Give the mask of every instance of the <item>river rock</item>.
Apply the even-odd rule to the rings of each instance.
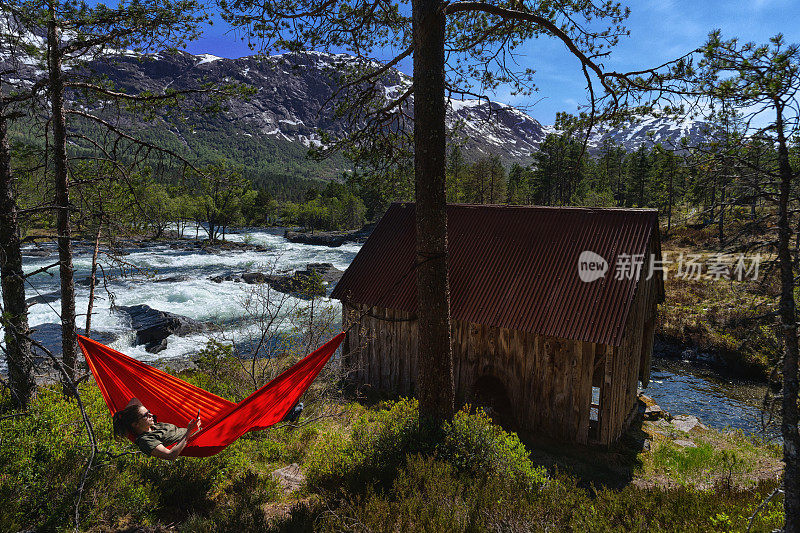
[[[342,245],[346,242],[348,234],[339,232],[316,232],[312,233],[300,232],[290,230],[286,230],[284,236],[289,242],[296,243],[334,247],[338,247]]]
[[[673,441],[673,443],[682,448],[696,448],[697,446],[693,441],[682,439],[677,439]]]
[[[153,353],[163,350],[166,346],[165,341],[171,335],[183,336],[205,330],[203,324],[191,318],[176,314],[157,310],[145,305],[137,305],[133,306],[120,306],[115,309],[126,314],[131,318],[131,326],[136,332],[136,345],[144,345],[147,351]]]
[[[209,280],[216,283],[222,283],[223,281],[242,282],[242,276],[238,274],[229,273],[231,274],[219,275],[210,277]]]
[[[321,284],[312,279],[312,272],[299,270],[290,276],[286,275],[274,275],[266,276],[266,281],[274,289],[280,292],[297,295],[303,297],[325,296],[326,292],[325,287]]]
[[[654,421],[660,419],[665,418],[665,411],[659,406],[654,404],[646,407],[644,413],[644,419],[647,420]]]
[[[703,429],[707,429],[699,420],[697,417],[690,415],[677,415],[672,418],[671,423],[676,429],[684,432],[688,432],[695,428]]]
[[[147,345],[145,349],[150,353],[156,354],[166,349],[168,344],[167,336],[159,341],[155,341]]]
[[[62,328],[60,323],[45,323],[31,327],[31,337],[35,340],[40,343],[55,356],[60,358],[62,354]],[[109,333],[97,332],[91,332],[90,338],[104,344],[110,344],[116,340],[117,336]],[[38,347],[34,346],[33,351],[37,362],[50,362],[49,357]]]
[[[273,287],[281,292],[296,293],[302,296],[324,296],[328,293],[328,288],[336,284],[342,276],[344,272],[336,268],[330,263],[308,263],[305,270],[296,270],[292,276],[284,276],[278,280],[274,279],[268,280]],[[322,280],[320,285],[314,279],[315,276]]]
[[[187,275],[176,275],[167,277],[159,278],[152,280],[155,283],[166,283],[181,282],[188,281],[191,277]]]
[[[45,250],[43,249],[21,249],[21,255],[29,257],[48,257],[54,255],[54,251]]]
[[[375,224],[368,224],[358,230],[352,231],[321,231],[311,232],[287,230],[284,233],[284,237],[290,242],[304,244],[318,245],[334,247],[338,247],[347,242],[365,242],[374,229]]]
[[[232,273],[210,277],[209,280],[219,284],[224,281],[241,282],[250,284],[267,283],[277,291],[292,294],[297,294],[303,296],[326,296],[328,287],[334,286],[341,278],[344,272],[336,268],[330,263],[308,263],[305,270],[298,270],[291,274],[286,273],[268,274],[259,272],[241,273]],[[316,274],[322,281],[321,285],[314,283],[311,278]]]
[[[87,276],[79,280],[76,280],[76,283],[86,287],[91,287],[92,281],[92,276]],[[100,272],[98,271],[95,277],[95,287],[103,287],[103,278]]]
[[[650,406],[655,405],[655,401],[650,397],[640,392],[638,396],[639,401],[643,403],[646,406]]]
[[[331,286],[336,284],[341,278],[344,273],[344,271],[337,269],[330,263],[308,263],[306,268],[309,273],[314,272],[321,277],[324,282]]]
[[[268,276],[260,272],[254,272],[252,273],[245,273],[241,275],[241,280],[247,284],[264,283],[268,281]]]
[[[61,296],[60,290],[42,294],[40,294],[30,298],[26,299],[26,303],[29,307],[36,304],[43,303],[51,303],[60,300]]]

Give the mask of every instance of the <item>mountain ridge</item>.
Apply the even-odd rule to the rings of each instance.
[[[204,82],[245,84],[254,87],[255,93],[248,98],[235,98],[227,103],[227,109],[217,116],[192,116],[184,123],[162,114],[152,126],[169,132],[183,145],[190,148],[196,143],[199,131],[206,149],[237,161],[249,158],[220,152],[222,147],[230,147],[237,138],[249,152],[264,152],[250,157],[269,160],[277,170],[281,168],[280,158],[285,157],[291,160],[284,171],[306,178],[330,178],[350,168],[350,164],[341,156],[315,166],[300,162],[301,154],[321,143],[320,130],[338,138],[347,134],[344,122],[336,117],[328,103],[336,88],[340,67],[359,61],[352,56],[313,51],[292,52],[271,56],[248,56],[232,59],[206,54],[194,55],[184,51],[148,55],[124,51],[107,60],[90,63],[90,68],[121,90],[136,92],[147,91],[158,94],[168,89],[178,90],[197,87]],[[497,155],[505,164],[518,163],[525,165],[533,162],[532,154],[555,128],[544,125],[526,113],[507,104],[482,100],[449,100],[447,110],[447,126],[468,160]],[[594,131],[588,142],[590,154],[597,154],[605,142],[612,142],[631,152],[643,145],[665,142],[678,147],[681,135],[697,141],[702,135],[702,123],[691,121],[678,122],[647,116],[640,122],[615,127],[603,126]],[[386,99],[397,98],[411,85],[411,77],[395,69],[388,69],[379,81]],[[42,73],[34,63],[22,61],[22,77],[31,80]],[[313,166],[313,171],[300,172],[303,168]]]

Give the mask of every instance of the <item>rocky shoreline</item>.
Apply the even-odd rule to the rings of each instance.
[[[302,231],[286,229],[283,236],[290,242],[302,244],[317,245],[333,247],[337,247],[341,246],[346,242],[357,242],[361,243],[365,242],[375,227],[375,224],[368,224],[358,230],[352,231]]]
[[[722,353],[718,350],[703,348],[665,335],[655,334],[653,349],[653,359],[663,358],[678,361],[696,366],[708,368],[723,376],[763,383],[769,382],[768,376],[765,375],[764,369],[745,362],[740,355],[733,353]]]
[[[709,429],[695,416],[686,414],[673,416],[656,404],[652,398],[643,394],[639,394],[640,412],[643,422],[648,428],[648,433],[652,437],[656,435],[672,440],[674,444],[682,448],[697,447],[689,435],[694,430],[704,431]],[[651,445],[651,439],[646,439],[643,444],[644,450],[649,450]]]

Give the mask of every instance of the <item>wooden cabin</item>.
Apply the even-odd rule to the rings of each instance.
[[[664,299],[658,219],[656,210],[530,206],[448,205],[448,233],[454,375],[457,404],[488,402],[511,428],[561,441],[610,445],[620,437],[636,413],[638,386],[648,385],[657,304]],[[398,394],[414,394],[417,375],[417,344],[414,204],[397,204],[391,205],[333,291],[332,297],[342,301],[344,326],[359,322],[348,333],[343,346],[343,358],[355,382]]]

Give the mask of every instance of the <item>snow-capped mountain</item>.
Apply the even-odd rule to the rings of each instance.
[[[203,79],[214,82],[233,82],[251,85],[257,92],[247,99],[236,100],[230,103],[226,118],[237,123],[237,129],[252,136],[257,134],[310,146],[320,143],[318,129],[337,136],[347,134],[344,122],[334,117],[328,101],[338,86],[339,74],[343,68],[350,67],[356,58],[343,54],[329,54],[317,52],[290,53],[267,57],[221,58],[207,54],[196,56],[183,52],[163,55],[143,61],[133,56],[120,57],[114,63],[94,67],[121,87],[132,90],[162,91],[169,87],[176,89],[187,88]],[[530,154],[544,138],[544,129],[539,122],[511,106],[474,100],[452,100],[448,109],[448,124],[471,158],[495,154],[506,160],[522,161],[530,158]],[[410,77],[396,70],[390,70],[381,77],[380,83],[387,101],[402,95],[412,82]]]
[[[231,59],[217,57],[210,54],[195,55],[180,51],[154,55],[120,52],[111,60],[91,62],[89,68],[107,79],[117,88],[133,92],[147,91],[158,94],[168,89],[178,90],[196,88],[205,83],[238,83],[252,86],[256,92],[251,96],[230,101],[223,113],[216,115],[195,115],[184,121],[161,113],[148,125],[172,134],[185,146],[193,145],[193,139],[203,138],[207,149],[222,150],[233,145],[233,139],[256,146],[271,145],[271,152],[252,156],[273,160],[292,156],[297,160],[310,147],[320,144],[319,130],[335,136],[347,135],[346,122],[334,116],[329,100],[339,84],[341,70],[357,60],[351,56],[308,51],[267,57],[255,56]],[[513,162],[526,164],[532,161],[531,155],[553,129],[544,127],[536,120],[518,109],[501,103],[473,100],[450,100],[446,119],[453,139],[462,144],[462,153],[470,160],[485,155],[497,155],[507,164]],[[635,124],[597,128],[590,140],[590,153],[596,153],[607,140],[633,151],[643,144],[659,142],[677,145],[682,136],[693,138],[701,135],[700,123],[688,122],[675,124],[663,119],[649,118]],[[13,62],[18,72],[3,81],[19,87],[29,84],[43,73],[36,61],[11,57],[0,48],[0,70]],[[411,77],[391,68],[381,76],[380,84],[388,101],[402,94],[411,84]],[[329,168],[330,174],[339,173],[341,162]],[[293,171],[287,166],[286,174]]]
[[[685,138],[687,146],[695,146],[708,137],[710,125],[702,121],[688,119],[678,120],[666,117],[647,116],[635,121],[628,121],[614,126],[604,125],[596,126],[591,133],[587,144],[591,153],[599,153],[605,145],[611,144],[624,147],[628,151],[634,151],[643,146],[647,149],[660,143],[665,149],[678,150],[683,149],[681,140]]]

